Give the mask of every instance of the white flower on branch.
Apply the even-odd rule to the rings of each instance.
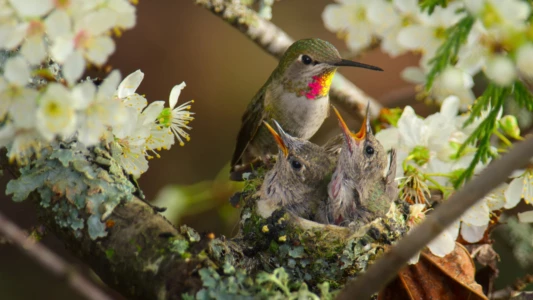
[[[414,23],[402,29],[398,34],[398,40],[399,44],[407,49],[419,51],[423,54],[421,64],[425,70],[430,59],[434,57],[436,51],[446,38],[446,29],[454,25],[465,15],[462,13],[456,13],[462,7],[462,3],[458,2],[454,2],[449,4],[446,8],[436,7],[434,12],[430,15],[426,12],[420,13],[418,19],[420,23]]]
[[[337,32],[339,36],[342,36],[345,40],[349,49],[355,52],[359,51],[370,46],[376,33],[375,25],[369,18],[370,6],[383,4],[381,0],[370,1],[358,0],[340,0],[338,4],[331,4],[327,5],[322,15],[323,20],[326,27],[329,31]]]
[[[384,1],[377,1],[369,8],[369,17],[375,25],[375,27],[381,39],[381,49],[385,52],[394,57],[403,54],[409,49],[398,42],[398,34],[405,28],[411,25],[419,22],[420,9],[419,9],[417,0],[393,0],[392,3]]]
[[[174,86],[170,93],[169,100],[169,108],[164,111],[161,115],[159,121],[161,125],[167,128],[170,128],[171,131],[178,140],[181,147],[185,144],[183,140],[188,141],[190,140],[190,136],[185,130],[185,129],[189,130],[192,129],[188,124],[195,119],[191,116],[195,113],[190,112],[191,104],[194,103],[194,100],[188,101],[176,107],[178,99],[181,93],[181,91],[186,85],[184,81],[181,84]]]
[[[112,127],[120,125],[127,121],[126,116],[125,105],[118,99],[114,97],[115,92],[120,80],[120,73],[116,70],[111,73],[108,76],[98,88],[89,80],[79,84],[73,88],[73,95],[74,105],[78,113],[78,140],[86,146],[92,146],[100,142],[100,140],[108,131],[108,127]]]
[[[29,98],[35,99],[37,92],[28,88],[27,86],[29,82],[30,74],[30,69],[26,61],[20,56],[16,56],[7,60],[5,64],[3,77],[0,75],[0,95],[1,99],[0,104],[0,120],[4,119],[11,108],[12,104],[24,99]]]
[[[505,195],[506,203],[505,208],[511,208],[517,205],[522,198],[528,204],[533,204],[533,170],[521,170],[516,172],[512,175],[513,179],[509,184],[509,188],[505,191]]]
[[[70,91],[62,85],[57,83],[52,83],[48,85],[44,95],[40,98],[40,102],[36,118],[37,122],[36,126],[40,133],[46,140],[50,141],[57,136],[68,137],[74,133],[76,129],[76,113],[73,105],[74,103]]]
[[[172,88],[169,98],[169,108],[164,108],[164,101],[155,101],[147,105],[148,101],[142,96],[135,92],[145,76],[139,69],[125,78],[119,85],[115,94],[126,106],[128,121],[113,127],[113,134],[116,139],[112,143],[113,154],[126,171],[138,177],[148,169],[147,159],[160,156],[157,152],[163,149],[169,149],[175,143],[174,136],[179,140],[181,146],[190,139],[189,135],[185,130],[192,129],[187,124],[194,119],[190,111],[192,100],[176,107],[181,90],[185,87],[185,82]]]

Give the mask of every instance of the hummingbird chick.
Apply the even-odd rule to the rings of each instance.
[[[290,136],[282,128],[279,123],[273,120],[278,130],[278,133],[266,122],[264,122],[265,127],[273,137],[279,149],[278,158],[272,169],[266,173],[260,192],[262,197],[258,202],[258,212],[265,218],[269,217],[274,210],[283,207],[295,215],[307,219],[313,219],[319,204],[327,198],[327,186],[335,165],[323,148],[308,141]]]
[[[329,111],[329,91],[332,79],[338,67],[343,66],[359,67],[374,70],[383,71],[380,68],[348,60],[342,59],[337,49],[328,42],[315,38],[298,40],[290,46],[281,58],[277,67],[249,104],[242,118],[242,123],[237,138],[236,147],[231,162],[230,179],[235,180],[242,180],[242,173],[250,170],[250,165],[259,159],[265,161],[269,154],[276,154],[276,146],[266,128],[261,125],[264,120],[276,119],[291,136],[307,140],[313,136],[321,126]]]
[[[398,197],[398,187],[395,181],[396,167],[396,153],[394,149],[390,151],[388,160],[387,154],[383,147],[373,134],[370,124],[368,108],[361,129],[356,133],[352,133],[348,128],[337,109],[333,107],[343,133],[344,143],[341,148],[336,168],[328,187],[328,199],[326,215],[321,217],[321,221],[342,226],[354,225],[358,227],[386,214],[390,208],[391,204]]]

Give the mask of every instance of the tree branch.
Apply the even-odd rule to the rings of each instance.
[[[262,18],[253,10],[241,4],[237,1],[213,0],[195,0],[196,4],[210,11],[234,27],[257,44],[257,45],[268,53],[279,59],[285,51],[294,41],[290,36],[281,29],[269,21]],[[342,75],[337,73],[334,77],[330,91],[330,95],[334,101],[349,111],[355,111],[358,117],[362,120],[366,113],[366,106],[370,102],[370,112],[373,117],[377,116],[381,108],[381,104],[369,96]]]
[[[71,287],[82,295],[89,299],[95,299],[102,300],[111,299],[108,295],[95,285],[91,281],[87,279],[58,256],[43,245],[30,239],[26,233],[1,213],[0,214],[0,233],[6,237],[15,244],[29,256],[35,260],[55,275],[64,279]]]
[[[474,205],[495,187],[505,181],[514,170],[524,166],[533,155],[533,137],[529,137],[525,141],[518,143],[505,155],[491,164],[477,177],[465,184],[463,188],[451,196],[445,203],[440,205],[433,213],[429,215],[421,225],[413,229],[406,237],[402,239],[386,254],[373,265],[361,276],[347,285],[339,295],[338,300],[353,299],[353,295],[357,295],[358,299],[367,299],[382,288],[395,277],[398,272],[407,262],[411,258],[455,221],[468,209]]]
[[[55,212],[49,209],[39,209],[40,218],[48,228],[63,241],[67,249],[73,253],[86,263],[100,276],[102,280],[128,298],[133,299],[181,299],[183,293],[194,293],[202,287],[202,281],[194,271],[211,262],[208,258],[199,258],[198,253],[206,251],[209,239],[205,238],[190,240],[184,228],[184,235],[162,216],[154,212],[152,208],[138,199],[134,200],[116,207],[112,214],[107,220],[108,228],[108,235],[95,241],[84,230],[81,236],[77,236],[73,230],[59,226],[55,220]],[[186,253],[191,256],[184,258],[180,253],[173,251],[171,240],[179,240],[189,241],[189,248]]]

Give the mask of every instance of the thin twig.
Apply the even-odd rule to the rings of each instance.
[[[361,276],[347,285],[337,298],[341,300],[352,299],[356,295],[358,299],[367,299],[376,293],[395,277],[398,272],[407,262],[411,258],[461,216],[468,209],[474,205],[495,187],[506,180],[513,170],[525,166],[533,154],[533,137],[529,137],[525,141],[518,143],[505,155],[491,164],[477,177],[465,184],[463,188],[451,196],[448,201],[442,204],[431,214],[425,220],[422,224],[414,229],[386,254],[373,265]]]
[[[95,285],[70,266],[58,256],[40,243],[28,238],[27,234],[2,214],[0,212],[0,233],[10,240],[24,251],[27,255],[31,257],[51,272],[57,276],[65,278],[72,288],[88,299],[106,300],[111,298]]]
[[[269,21],[259,17],[255,11],[241,4],[237,1],[217,0],[195,0],[195,3],[205,8],[221,18],[237,29],[253,41],[260,47],[270,54],[279,59],[285,51],[294,41],[290,36],[281,29]],[[366,113],[366,106],[370,102],[370,112],[373,117],[377,117],[382,106],[376,100],[369,96],[347,79],[340,74],[336,74],[333,80],[330,92],[332,99],[349,111],[354,111],[361,120],[362,120]]]

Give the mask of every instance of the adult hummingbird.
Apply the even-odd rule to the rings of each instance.
[[[266,174],[260,191],[261,197],[257,205],[259,213],[265,218],[278,208],[283,207],[297,216],[307,219],[313,218],[320,203],[324,202],[327,197],[327,186],[335,165],[332,158],[319,146],[303,139],[293,137],[286,133],[277,121],[273,120],[277,128],[277,132],[266,122],[264,122],[265,129],[272,135],[273,139],[279,150],[278,159],[272,168]]]
[[[326,216],[322,215],[321,219],[337,225],[346,226],[351,223],[358,227],[386,214],[390,208],[391,204],[398,197],[398,187],[395,181],[396,167],[396,153],[393,149],[387,154],[383,147],[373,134],[370,124],[368,108],[366,116],[360,129],[357,133],[352,133],[348,128],[337,109],[333,107],[341,128],[344,139],[344,143],[341,147],[336,167],[328,187],[328,200],[326,212]]]
[[[317,38],[297,40],[289,47],[281,58],[277,67],[263,86],[257,93],[248,106],[242,118],[242,124],[238,134],[236,146],[231,162],[231,179],[236,180],[241,180],[243,169],[245,169],[258,158],[266,161],[267,155],[275,153],[276,146],[266,128],[261,125],[264,120],[276,119],[291,136],[307,140],[314,135],[328,115],[329,109],[329,98],[328,94],[332,79],[338,67],[343,66],[357,67],[382,71],[380,68],[348,60],[342,59],[337,49],[330,43]]]

